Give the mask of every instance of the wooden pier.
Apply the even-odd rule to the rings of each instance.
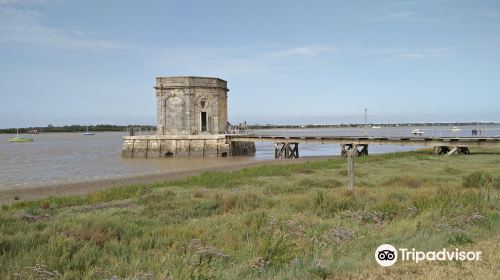
[[[370,137],[356,136],[352,137],[328,136],[306,137],[308,136],[267,136],[247,134],[230,134],[225,136],[228,142],[269,142],[275,144],[275,159],[294,158],[299,158],[299,144],[339,144],[341,149],[341,155],[346,156],[348,152],[352,150],[357,156],[368,155],[368,145],[392,145],[411,146],[432,147],[435,154],[445,154],[450,155],[455,153],[460,154],[469,154],[469,148],[474,147],[500,147],[500,137]]]

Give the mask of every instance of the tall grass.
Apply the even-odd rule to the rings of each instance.
[[[207,172],[198,176],[150,185],[138,185],[109,189],[82,196],[56,197],[4,206],[0,213],[0,279],[36,279],[39,274],[49,279],[253,279],[335,279],[340,278],[375,279],[411,276],[415,278],[442,278],[448,275],[481,275],[481,279],[494,278],[500,257],[498,253],[498,232],[500,228],[500,197],[498,193],[498,154],[486,153],[477,155],[450,157],[433,156],[426,151],[371,156],[356,159],[357,185],[354,195],[347,191],[344,159],[337,159],[285,165],[266,165],[230,172]],[[438,250],[444,247],[482,250],[484,260],[474,265],[399,263],[389,270],[378,267],[373,258],[374,248],[383,243],[423,250]]]

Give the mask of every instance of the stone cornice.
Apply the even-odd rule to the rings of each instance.
[[[156,77],[156,84],[155,89],[158,90],[188,88],[219,88],[229,92],[229,90],[227,87],[227,81],[218,78],[202,77],[196,77],[189,76],[185,77]]]

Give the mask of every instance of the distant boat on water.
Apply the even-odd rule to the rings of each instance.
[[[376,125],[371,128],[376,129],[380,129],[383,127],[379,126],[376,126]]]
[[[34,141],[34,139],[26,137],[23,137],[19,135],[19,130],[17,127],[16,132],[16,137],[12,138],[9,139],[9,142],[30,142]]]
[[[16,137],[12,138],[11,138],[7,141],[12,142],[31,142],[35,140],[31,138],[25,137],[19,135],[19,128],[16,128]],[[20,116],[20,112],[18,109],[17,114],[17,118],[19,122]]]
[[[87,125],[86,129],[86,132],[83,133],[83,135],[88,135],[86,136],[95,135],[95,133],[93,132],[89,132],[88,127]]]
[[[451,130],[451,132],[459,132],[462,130],[460,128],[456,127],[452,127]]]
[[[420,129],[413,129],[412,128],[411,133],[416,136],[420,136],[424,134],[424,131]]]

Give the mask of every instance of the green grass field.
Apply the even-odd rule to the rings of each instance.
[[[433,156],[427,151],[365,156],[356,160],[356,189],[354,195],[347,191],[346,160],[342,158],[286,165],[264,165],[231,172],[218,172],[150,185],[137,185],[105,190],[85,196],[54,197],[38,201],[24,202],[2,207],[0,214],[0,279],[176,279],[407,279],[427,279],[448,278],[493,279],[498,276],[500,259],[500,153],[496,151],[480,151],[468,156]],[[391,268],[382,268],[374,261],[374,250],[383,243],[425,251],[457,248],[483,252],[480,262],[399,262]]]

